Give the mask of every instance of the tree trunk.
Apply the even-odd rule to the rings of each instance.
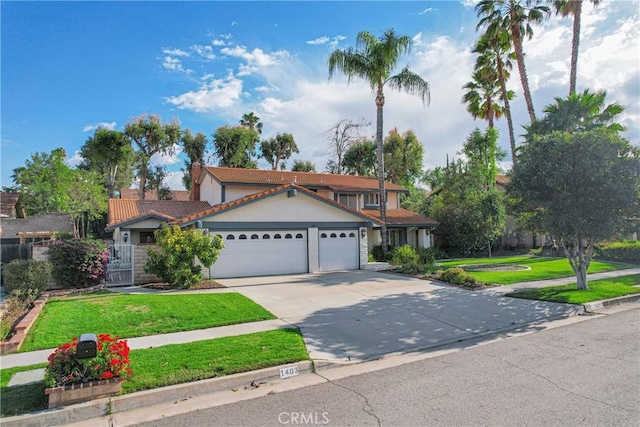
[[[585,248],[585,240],[578,238],[571,241],[563,240],[562,242],[563,248],[571,266],[576,276],[578,290],[589,290],[587,279],[587,272],[593,252],[593,238],[588,238],[587,248]],[[587,249],[587,253],[585,257],[585,249]]]
[[[580,38],[581,22],[582,0],[581,0],[576,3],[576,8],[574,12],[573,27],[572,50],[571,62],[570,79],[570,84],[569,95],[573,95],[576,91],[577,75],[577,69],[579,46]]]
[[[509,100],[508,97],[508,92],[506,86],[506,78],[505,80],[503,65],[501,60],[499,57],[497,64],[502,95],[505,110],[505,114],[507,121],[509,133],[511,151],[513,164],[517,163],[516,162],[516,151],[515,138]]]
[[[384,163],[383,140],[383,108],[385,99],[382,90],[382,86],[379,85],[376,98],[377,114],[376,141],[377,145],[378,175],[380,196],[379,197],[379,204],[381,223],[381,234],[382,252],[386,255],[388,251],[388,238],[386,222],[386,201],[385,180]]]
[[[140,178],[138,191],[140,200],[144,200],[145,198],[145,194],[146,188],[145,190],[147,179],[146,172],[147,168],[147,164],[146,163],[141,166],[139,173]]]
[[[513,43],[516,54],[517,63],[524,95],[531,124],[536,120],[536,118],[530,90],[528,80],[524,59],[524,55],[521,35],[520,30],[516,24],[512,28],[512,35]]]

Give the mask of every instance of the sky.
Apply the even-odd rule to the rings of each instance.
[[[327,61],[331,51],[355,46],[356,33],[365,30],[377,35],[390,28],[413,39],[413,49],[399,61],[398,72],[405,64],[430,83],[431,103],[425,107],[419,98],[387,89],[384,111],[384,132],[413,130],[424,147],[424,168],[442,166],[455,155],[474,128],[484,129],[487,123],[473,119],[461,102],[464,84],[470,80],[475,58],[470,50],[480,34],[476,29],[475,0],[449,1],[375,2],[311,1],[143,2],[1,2],[0,109],[1,186],[13,185],[11,176],[33,153],[65,148],[70,166],[79,164],[78,150],[99,126],[123,131],[125,123],[144,113],[160,115],[165,123],[177,118],[183,127],[210,137],[219,126],[236,125],[244,113],[254,112],[264,124],[263,139],[285,132],[292,133],[300,151],[289,160],[311,160],[323,172],[330,155],[326,131],[342,118],[371,122],[366,134],[374,136],[376,113],[374,95],[366,82],[354,80],[350,83],[339,73],[329,80]],[[584,4],[577,90],[607,90],[607,100],[627,106],[620,120],[628,128],[624,135],[635,145],[640,142],[640,1],[604,0],[595,10],[589,1]],[[534,38],[525,42],[526,61],[535,109],[540,117],[545,106],[568,94],[569,66],[571,51],[571,21],[554,15],[534,29]],[[528,118],[516,67],[507,86],[516,92],[512,114],[517,135],[521,135]],[[169,187],[180,190],[184,153],[173,156],[155,156],[153,162],[167,167]],[[500,145],[508,151],[509,143],[506,122],[499,119]],[[504,160],[504,169],[510,167],[510,159]],[[209,158],[206,165],[215,165],[215,159]],[[258,167],[268,168],[263,159]]]

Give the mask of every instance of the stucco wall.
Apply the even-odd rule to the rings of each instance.
[[[206,175],[204,178],[200,188],[200,201],[207,201],[211,205],[221,204],[221,185],[210,176]]]
[[[229,202],[245,197],[245,196],[263,192],[271,188],[267,186],[237,186],[225,185],[225,203]],[[283,184],[287,184],[285,181]]]

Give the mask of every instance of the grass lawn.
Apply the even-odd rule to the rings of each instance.
[[[173,295],[167,294],[139,295],[107,293],[100,292],[78,296],[51,298],[45,305],[43,310],[30,331],[20,351],[30,351],[39,349],[54,348],[84,333],[108,333],[127,338],[199,329],[264,320],[276,318],[275,316],[249,299],[236,293],[184,294]]]
[[[569,264],[567,258],[555,258],[539,257],[528,255],[505,257],[493,257],[493,264],[513,264],[529,266],[531,270],[507,271],[469,271],[468,274],[488,284],[496,284],[507,285],[522,282],[574,276],[574,273]],[[635,267],[630,265],[591,260],[589,274]],[[462,265],[477,264],[488,264],[492,261],[488,258],[473,258],[441,262],[437,264],[442,267],[449,268]]]
[[[563,303],[582,304],[595,301],[613,298],[626,295],[640,293],[640,287],[632,285],[640,285],[640,274],[632,275],[609,279],[593,281],[588,283],[590,290],[577,290],[577,284],[573,284],[528,290],[519,291],[507,294],[507,296],[526,299],[531,299]]]
[[[122,388],[124,394],[132,392],[255,370],[310,359],[300,332],[296,329],[279,329],[270,331],[183,344],[170,345],[147,349],[134,350],[130,352],[131,367],[133,371],[132,377],[123,383]],[[5,417],[45,409],[47,405],[47,399],[44,394],[45,386],[43,382],[7,388],[7,384],[13,373],[45,367],[45,364],[1,370],[0,396],[1,400],[0,414]]]

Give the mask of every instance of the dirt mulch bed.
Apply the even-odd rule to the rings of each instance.
[[[186,290],[196,290],[211,289],[224,288],[226,287],[219,283],[214,280],[205,280]],[[160,290],[177,290],[171,287],[168,283],[157,282],[140,285],[138,286],[142,288]]]

